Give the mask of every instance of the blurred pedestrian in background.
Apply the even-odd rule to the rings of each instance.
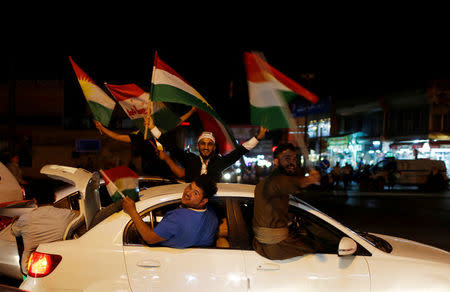
[[[9,164],[8,162],[7,166],[10,171],[15,177],[19,183],[19,184],[24,185],[29,183],[27,181],[23,179],[22,172],[22,171],[19,164],[20,160],[20,157],[18,153],[14,153],[10,159]]]

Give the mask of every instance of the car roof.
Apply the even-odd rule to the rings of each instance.
[[[218,189],[217,196],[225,196],[248,197],[253,197],[255,185],[242,184],[228,183],[217,183]],[[153,187],[145,190],[140,193],[140,199],[143,200],[149,199],[154,197],[168,195],[177,193],[181,194],[189,183],[184,183],[182,184],[173,184]]]

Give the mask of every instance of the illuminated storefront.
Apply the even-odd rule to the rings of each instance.
[[[331,126],[331,122],[329,116],[324,118],[309,120],[307,132],[308,133],[309,151],[309,159],[313,164],[317,164],[323,158],[323,154],[326,150],[326,140],[330,133]]]
[[[329,137],[327,140],[327,151],[325,154],[330,163],[332,167],[338,163],[342,166],[346,164],[346,163],[351,164],[353,168],[357,167],[358,156],[359,158],[363,150],[363,145],[360,144],[358,140],[361,135],[360,131],[356,133],[343,136],[335,137]]]

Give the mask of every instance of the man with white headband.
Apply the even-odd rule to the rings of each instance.
[[[216,142],[214,134],[211,132],[204,132],[199,136],[197,144],[200,156],[190,152],[186,152],[176,147],[170,148],[170,154],[178,160],[185,168],[181,167],[174,162],[164,151],[160,151],[159,156],[161,160],[165,161],[174,174],[180,178],[184,178],[186,182],[191,182],[197,177],[203,174],[209,174],[215,181],[219,181],[221,177],[222,171],[229,167],[245,154],[255,147],[264,136],[267,131],[268,130],[261,126],[257,135],[237,147],[229,153],[223,156],[216,153]],[[150,120],[149,127],[153,135],[158,138],[161,135],[159,130],[154,124],[152,120]]]

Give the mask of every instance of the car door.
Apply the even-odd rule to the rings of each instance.
[[[326,247],[322,252],[292,258],[284,260],[270,260],[260,255],[251,249],[243,250],[249,287],[250,291],[359,291],[370,291],[370,277],[367,263],[363,256],[368,252],[359,247],[357,253],[361,255],[340,257],[337,254],[339,240],[345,235],[323,220],[298,208],[291,206],[291,211],[296,219],[301,217],[301,223],[294,220],[294,224],[298,223],[308,227],[308,232],[314,231],[315,236],[322,237]],[[240,203],[244,214],[253,212],[253,199]],[[247,214],[242,217],[248,218],[253,216]],[[245,222],[251,222],[246,218]]]
[[[245,276],[243,256],[241,250],[229,248],[196,248],[178,249],[163,247],[153,247],[143,244],[139,236],[134,229],[133,224],[128,223],[124,235],[124,254],[131,290],[135,292],[146,291],[216,291],[247,291],[247,280]],[[140,213],[143,219],[153,226],[159,221],[165,212],[179,205],[179,200],[170,204],[160,205]],[[215,211],[220,219],[219,212]]]

